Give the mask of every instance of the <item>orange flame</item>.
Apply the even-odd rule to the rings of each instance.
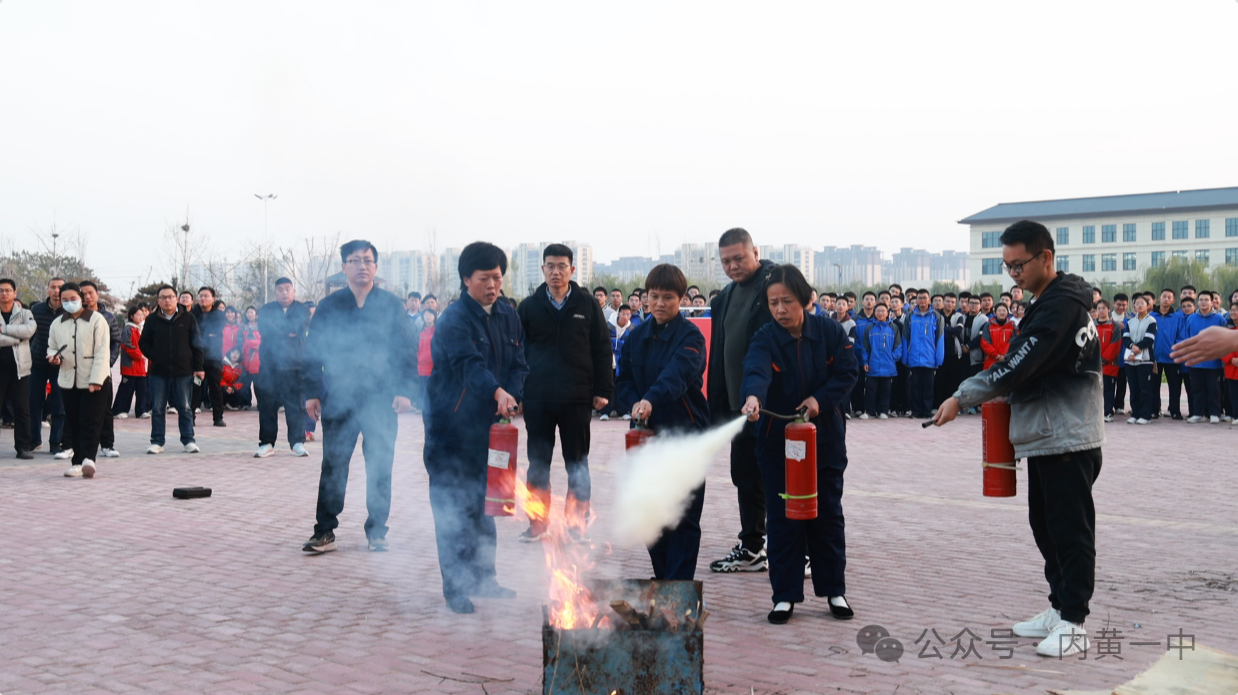
[[[595,519],[589,513],[588,504],[579,502],[573,497],[564,498],[531,491],[518,478],[516,488],[517,503],[532,523],[545,524],[546,532],[541,541],[549,577],[549,594],[548,609],[550,625],[558,629],[610,628],[610,616],[604,615],[584,583],[583,575],[593,569],[595,545],[586,539],[586,531]],[[564,510],[564,514],[556,515],[551,510],[561,504]]]

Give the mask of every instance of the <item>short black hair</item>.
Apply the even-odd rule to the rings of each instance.
[[[675,292],[681,299],[686,295],[687,281],[682,271],[676,265],[663,263],[653,267],[646,277],[645,286],[651,290],[663,290]]]
[[[16,282],[13,279],[7,278],[0,278],[0,284],[9,284],[12,289],[16,292],[17,286]]]
[[[981,297],[976,295],[972,295],[968,297],[968,302],[969,304],[972,300],[973,301],[977,302],[977,304],[981,303]]]
[[[207,286],[201,286],[198,291],[199,295],[203,291],[209,291],[212,297],[218,297],[217,293],[213,287]]]
[[[605,294],[607,294],[608,293],[605,287],[600,286],[596,286],[592,291],[592,293],[596,295],[599,291]]]
[[[1129,301],[1129,298],[1127,294],[1118,292],[1113,297],[1113,301]]]
[[[411,299],[415,298],[419,300],[421,299],[421,295],[418,291],[413,291],[408,293],[406,299]]]
[[[82,280],[77,283],[80,291],[81,288],[89,287],[94,288],[98,293],[98,288],[95,283],[87,279],[88,280]]]
[[[1022,220],[1009,226],[1003,232],[999,240],[1003,246],[1010,246],[1018,244],[1022,244],[1028,252],[1036,256],[1046,250],[1053,252],[1055,248],[1053,239],[1047,228],[1042,224],[1029,220]]]
[[[67,290],[76,292],[80,297],[81,293],[80,287],[77,283],[71,282],[65,282],[60,289],[62,293]]]
[[[900,284],[896,283],[894,283],[890,285],[889,286],[890,289],[897,288],[902,292],[903,288]]]
[[[1180,303],[1189,303],[1187,302],[1194,304],[1196,303],[1195,299],[1190,297],[1185,297],[1181,299]]]
[[[625,310],[631,312],[632,310],[631,306],[627,304],[622,304],[617,310],[617,312],[621,312]]]
[[[750,234],[743,228],[737,227],[728,230],[722,234],[717,245],[720,249],[726,247],[742,243],[749,246],[753,244]]]
[[[618,292],[622,295],[622,289],[618,288],[612,288],[608,294]]]
[[[1102,298],[1095,303],[1093,308],[1099,307],[1103,305],[1108,311],[1111,307],[1107,300]]]
[[[574,255],[571,248],[563,244],[555,243],[547,246],[543,251],[542,257],[543,263],[549,257],[567,257],[569,261],[569,265],[574,262]]]
[[[156,299],[163,290],[167,289],[176,292],[176,288],[169,284],[161,284],[157,289],[155,293]],[[179,292],[177,296],[179,297]]]
[[[780,283],[786,286],[801,305],[805,307],[811,306],[811,287],[797,266],[790,264],[781,264],[773,267],[766,281],[767,294],[770,286]]]
[[[851,298],[855,298],[856,294],[852,291],[845,291],[842,296],[849,299]]]
[[[281,277],[276,279],[274,285],[279,286],[285,284],[292,284],[292,280],[286,277]]]
[[[969,298],[972,294],[968,291],[960,291],[957,297],[961,300]]]
[[[135,313],[146,308],[140,303],[131,306],[127,308],[126,313],[126,319],[132,319]]]
[[[462,284],[464,278],[471,277],[477,270],[488,271],[497,267],[502,275],[507,273],[507,257],[502,249],[488,242],[479,241],[468,244],[461,252],[458,263],[458,271]]]
[[[1188,289],[1194,292],[1196,289],[1193,285],[1189,284],[1188,284],[1181,286],[1180,291],[1188,290]]]
[[[935,299],[939,297],[942,297],[944,302],[944,296],[940,294],[935,294],[931,295],[930,300]],[[920,292],[919,294],[923,295],[924,294],[928,294],[927,290],[926,292]]]
[[[1009,291],[1005,291],[999,294],[1000,297],[1009,297],[1013,299],[1012,295]]]
[[[193,292],[187,289],[183,289],[185,290],[181,290],[178,294],[178,298],[181,296],[185,295],[189,295],[191,297],[195,296]]]
[[[870,291],[865,291],[862,298],[865,299],[870,296],[873,296],[876,300],[877,296],[874,292]]]
[[[957,299],[959,297],[953,292],[948,292],[943,295],[944,298],[953,298]]]
[[[979,297],[982,301],[985,297],[986,298],[992,299],[993,297],[992,293],[986,292],[981,293]]]
[[[437,301],[437,297],[434,294],[431,293],[427,294],[423,297],[423,302],[428,300],[433,299]]]
[[[361,251],[370,250],[374,257],[374,261],[377,262],[379,258],[379,253],[375,246],[370,242],[366,240],[350,240],[340,247],[341,261],[346,262],[349,256],[356,252]]]

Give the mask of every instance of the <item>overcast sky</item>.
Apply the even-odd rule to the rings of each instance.
[[[278,193],[270,206],[269,235],[278,245],[335,233],[372,239],[382,249],[422,248],[434,228],[441,248],[484,238],[507,247],[522,241],[580,239],[593,244],[597,261],[671,251],[678,243],[714,240],[729,226],[745,226],[763,244],[914,246],[934,250],[968,248],[961,218],[999,202],[1238,185],[1234,123],[1238,114],[1237,3],[1232,0],[1131,0],[745,3],[347,2],[2,0],[0,15],[0,235],[20,247],[33,245],[31,228],[78,226],[90,236],[86,260],[122,293],[139,276],[167,277],[158,251],[163,227],[190,212],[194,228],[208,234],[218,257],[263,236],[263,209],[253,194]]]

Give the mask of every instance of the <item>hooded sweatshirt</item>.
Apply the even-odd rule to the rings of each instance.
[[[1105,444],[1100,344],[1097,329],[1089,314],[1092,295],[1091,286],[1079,276],[1058,272],[1057,276],[1031,305],[1020,324],[1020,332],[1011,343],[1007,359],[964,381],[954,395],[963,408],[971,408],[998,397],[1008,396],[1011,407],[1010,438],[1018,458],[1053,455],[1099,448]]]

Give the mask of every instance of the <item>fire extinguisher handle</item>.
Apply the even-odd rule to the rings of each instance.
[[[935,420],[928,420],[923,422],[922,423],[922,428],[927,428],[934,425],[935,424]]]

